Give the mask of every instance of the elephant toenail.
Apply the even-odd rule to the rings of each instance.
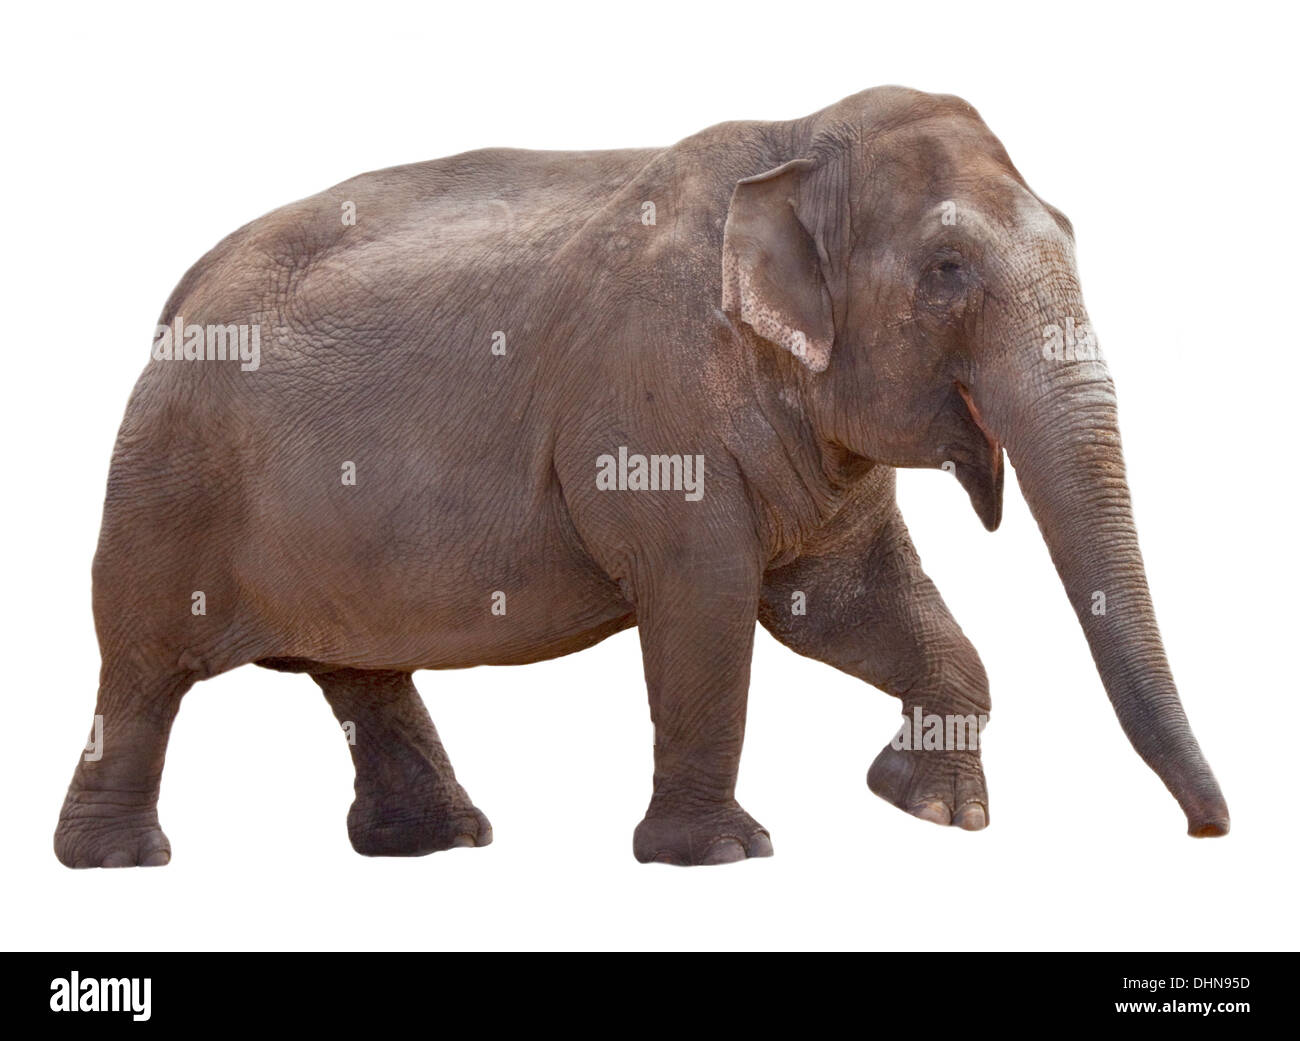
[[[705,865],[724,864],[746,859],[746,849],[738,840],[729,838],[718,841],[712,846],[700,862]]]
[[[942,825],[949,825],[952,819],[950,810],[944,803],[936,801],[929,801],[915,805],[909,812],[918,818]]]

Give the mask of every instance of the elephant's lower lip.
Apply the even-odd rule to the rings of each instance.
[[[966,405],[972,420],[988,442],[991,452],[992,475],[996,478],[1001,462],[1002,445],[1000,441],[987,426],[967,387],[958,381],[956,387]]]

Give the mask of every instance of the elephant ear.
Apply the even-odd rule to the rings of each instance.
[[[833,261],[825,240],[834,227],[834,209],[828,205],[816,162],[810,159],[796,159],[763,173],[739,181],[735,186],[725,225],[723,247],[723,311],[739,319],[761,337],[787,349],[814,373],[827,368],[835,335],[831,289],[827,277]]]

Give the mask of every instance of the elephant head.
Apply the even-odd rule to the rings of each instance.
[[[796,157],[736,184],[724,232],[723,310],[790,355],[780,366],[799,386],[820,439],[894,467],[942,467],[956,473],[985,527],[994,530],[1000,521],[1005,449],[1089,643],[1097,668],[1123,728],[1133,745],[1181,803],[1193,836],[1223,835],[1230,828],[1226,803],[1189,727],[1164,653],[1137,541],[1119,434],[1115,390],[1083,306],[1069,221],[1032,192],[976,112],[960,99],[886,88],[857,95],[790,127]]]

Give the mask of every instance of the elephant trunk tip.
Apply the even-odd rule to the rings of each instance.
[[[1189,818],[1188,835],[1195,838],[1210,838],[1226,836],[1230,830],[1230,821],[1225,812],[1223,815],[1209,818]]]
[[[1185,801],[1181,800],[1188,822],[1188,835],[1197,838],[1210,838],[1226,836],[1230,830],[1230,817],[1226,802],[1216,783],[1211,778],[1207,791],[1198,792],[1198,796]]]

